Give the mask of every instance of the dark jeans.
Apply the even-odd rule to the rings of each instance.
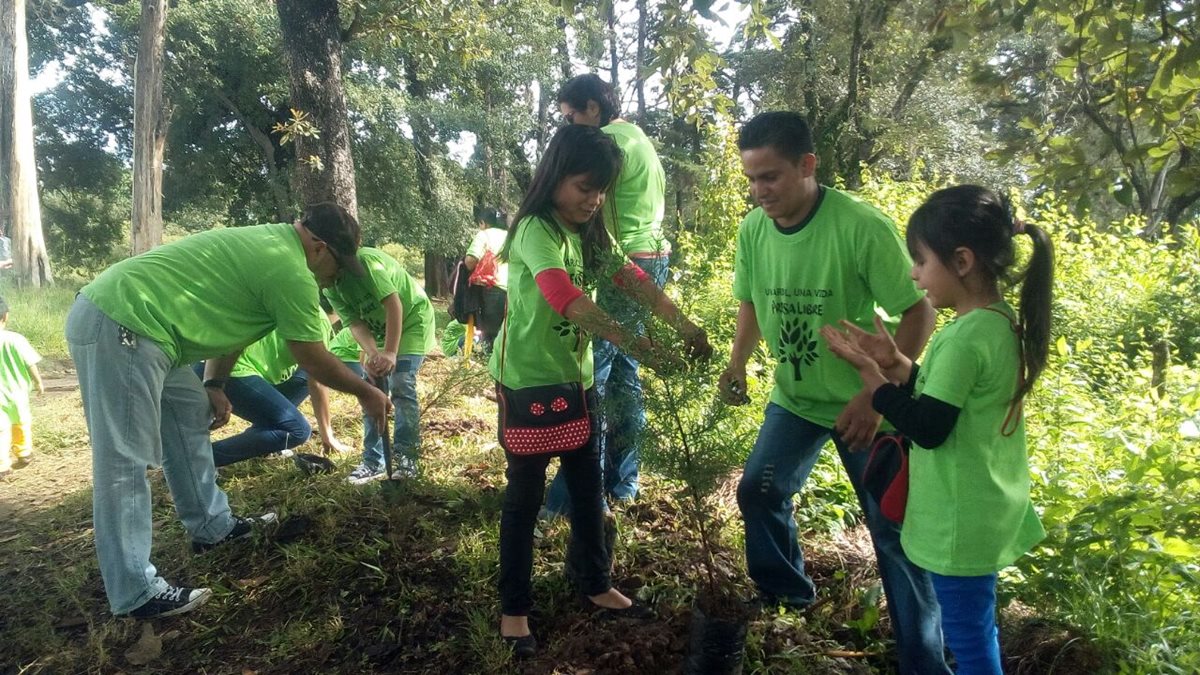
[[[745,526],[745,546],[749,575],[760,590],[794,605],[807,606],[815,601],[815,585],[807,573],[793,513],[793,496],[802,489],[832,431],[802,418],[771,402],[766,408],[764,421],[738,486],[737,497]],[[945,662],[940,611],[929,574],[908,560],[900,545],[900,527],[882,517],[878,504],[863,488],[861,478],[869,452],[849,452],[837,437],[832,440],[860,503],[873,543],[897,645],[901,673],[916,673],[922,675],[949,675],[950,671]]]
[[[498,334],[503,323],[506,308],[507,292],[501,289],[493,287],[483,290],[481,308],[477,316],[478,327],[482,334],[482,341],[486,349],[490,350],[492,343]]]
[[[251,426],[243,432],[212,444],[214,464],[218,467],[292,448],[303,444],[311,437],[312,427],[298,407],[308,396],[308,374],[299,368],[288,380],[273,386],[260,376],[231,377],[227,381],[224,390],[232,405],[233,414],[249,422]],[[198,376],[203,377],[203,363],[194,366]]]
[[[507,480],[500,525],[500,562],[499,587],[502,613],[511,616],[527,616],[533,606],[531,587],[534,530],[544,491],[546,469],[553,454],[517,456],[507,453]],[[611,588],[609,557],[604,543],[603,504],[597,445],[598,428],[594,412],[592,416],[593,433],[588,443],[579,449],[559,454],[561,475],[566,478],[571,498],[572,511],[571,526],[572,548],[578,552],[577,584],[582,593],[589,596],[602,594]],[[595,390],[588,390],[587,397],[589,411],[596,409]]]

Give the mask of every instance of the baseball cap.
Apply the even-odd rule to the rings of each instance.
[[[321,202],[308,205],[300,222],[314,237],[326,243],[341,268],[358,277],[366,276],[366,270],[356,256],[360,244],[361,236],[360,227],[356,219],[344,208],[332,202]]]

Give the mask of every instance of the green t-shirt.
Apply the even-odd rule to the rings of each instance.
[[[819,334],[820,327],[844,319],[872,332],[876,305],[893,316],[904,312],[924,296],[909,277],[911,262],[892,222],[879,211],[847,193],[826,187],[816,208],[801,231],[784,235],[760,208],[755,209],[742,221],[738,236],[733,293],[736,299],[753,303],[759,327],[773,357],[777,360],[771,401],[797,415],[820,426],[831,428],[843,408],[863,387],[855,368],[832,354]]]
[[[507,231],[502,229],[490,227],[476,234],[466,254],[481,261],[486,251],[491,251],[495,256],[500,254],[507,236]],[[508,286],[508,263],[497,260],[497,270],[496,275],[498,288],[506,290]]]
[[[29,401],[33,380],[29,369],[41,361],[41,356],[23,335],[8,330],[0,329],[0,408],[12,424],[29,424],[32,418]],[[8,448],[0,448],[0,452],[8,452]]]
[[[240,377],[257,376],[274,385],[288,380],[299,367],[285,340],[279,337],[278,331],[272,331],[267,336],[245,348],[233,367],[230,377]],[[322,311],[319,316],[325,332],[324,342],[328,348],[332,335],[332,325],[327,315]]]
[[[317,283],[308,267],[299,235],[292,224],[274,224],[218,229],[194,234],[115,264],[80,291],[113,321],[157,343],[176,367],[235,352],[276,330],[282,339],[315,343],[323,340]]]
[[[330,343],[329,349],[332,354],[344,362],[360,362],[361,350],[362,349],[347,326],[336,333]]]
[[[942,575],[975,576],[991,574],[1007,566],[1032,548],[1045,534],[1030,499],[1030,478],[1023,418],[1009,424],[1016,429],[1008,436],[1001,434],[1017,384],[1019,346],[1009,318],[992,310],[976,309],[949,323],[931,340],[915,386],[915,391],[962,409],[948,439],[934,450],[913,447],[910,458],[910,490],[900,539],[905,552],[915,565]],[[1012,308],[1002,302],[991,307],[1013,317]]]
[[[576,286],[583,288],[583,261],[580,237],[536,216],[529,216],[516,225],[518,229],[509,251],[510,283],[506,317],[493,349],[489,364],[492,377],[511,389],[581,381],[585,389],[593,386],[593,366],[591,340],[576,324],[567,320],[550,306],[536,283],[536,274],[549,269],[561,269],[566,271]],[[503,353],[504,371],[502,381],[500,364]]]
[[[453,356],[461,352],[460,341],[465,340],[466,332],[466,326],[452,319],[446,326],[442,335],[441,344],[443,354],[447,356]]]
[[[602,126],[601,130],[613,138],[624,154],[623,166],[610,198],[605,207],[606,221],[619,248],[625,255],[648,252],[669,253],[671,249],[662,232],[665,204],[665,174],[652,142],[635,124],[622,121]]]
[[[361,246],[357,255],[367,272],[367,276],[361,278],[343,274],[332,287],[325,289],[325,295],[347,327],[352,321],[361,320],[369,326],[377,341],[377,346],[382,347],[385,339],[386,315],[382,301],[393,293],[397,294],[403,310],[402,330],[397,355],[425,355],[434,348],[434,313],[430,302],[424,291],[412,278],[400,263],[379,249]]]

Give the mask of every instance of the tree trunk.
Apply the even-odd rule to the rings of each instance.
[[[141,0],[141,7],[138,52],[135,64],[134,87],[134,126],[131,242],[131,255],[138,255],[162,243],[162,182],[163,160],[169,116],[163,106],[163,59],[167,0]]]
[[[610,69],[610,84],[615,91],[618,87],[619,83],[619,69],[618,38],[615,19],[616,9],[616,0],[610,0],[606,19],[607,23],[609,43]]]
[[[637,105],[637,118],[638,124],[644,125],[646,106],[644,85],[646,64],[647,16],[647,0],[637,0],[637,11],[638,15],[636,59],[635,72],[635,86]]]
[[[0,186],[3,190],[0,194],[0,213],[10,219],[8,230],[12,245],[14,275],[19,284],[40,287],[52,284],[53,279],[43,237],[37,186],[31,101],[28,73],[28,48],[25,24],[25,1],[4,0],[0,5]]]
[[[296,164],[294,171],[297,194],[304,205],[320,202],[335,202],[357,217],[356,184],[342,74],[342,41],[337,0],[276,0],[283,41],[288,57],[292,107],[310,115],[312,122],[320,132],[318,137],[297,137],[295,141]]]
[[[416,161],[418,194],[421,200],[422,213],[433,214],[436,207],[433,168],[433,132],[430,121],[423,113],[410,113],[410,124],[413,131],[413,141]],[[440,297],[450,290],[445,256],[438,252],[431,251],[427,242],[424,254],[425,290],[430,297]],[[413,57],[409,56],[404,59],[408,94],[415,101],[427,102],[428,92],[425,82],[421,79],[418,66]],[[426,242],[434,241],[430,220],[424,224]]]
[[[556,19],[556,27],[559,32],[559,39],[557,47],[559,54],[562,78],[564,82],[570,78],[572,74],[572,67],[566,29],[567,25],[566,17],[560,14]]]

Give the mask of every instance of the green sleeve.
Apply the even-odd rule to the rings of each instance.
[[[539,219],[531,219],[525,222],[514,243],[519,249],[521,259],[529,269],[533,277],[548,269],[560,269],[567,271],[566,263],[562,249],[563,243],[558,233],[552,231],[552,226]]]
[[[958,334],[957,339],[944,340],[936,350],[935,364],[927,362],[923,368],[926,374],[925,381],[920,393],[934,398],[959,408],[964,408],[983,370],[983,357],[978,345]]]
[[[319,318],[321,311],[318,300],[320,292],[311,274],[305,274],[289,283],[275,286],[274,292],[262,293],[262,300],[269,315],[274,319],[279,336],[284,340],[302,342],[323,342],[324,331]]]
[[[18,336],[21,338],[15,341],[17,346],[18,353],[27,366],[33,366],[40,362],[42,358],[25,336]]]
[[[865,281],[875,302],[890,315],[898,316],[916,304],[923,296],[923,292],[918,289],[911,277],[912,264],[906,248],[892,222],[882,215],[876,220],[867,222],[859,253],[859,273]]]

